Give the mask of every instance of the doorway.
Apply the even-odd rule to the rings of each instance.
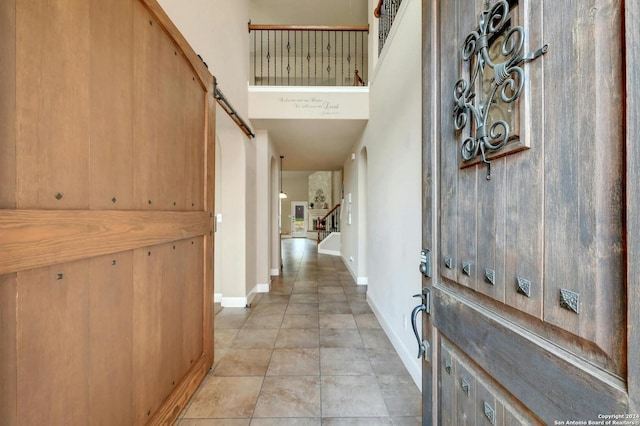
[[[294,238],[306,238],[307,232],[307,203],[303,202],[291,201],[291,236]]]

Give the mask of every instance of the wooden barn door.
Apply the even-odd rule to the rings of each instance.
[[[630,197],[638,197],[637,171],[626,166],[637,164],[638,148],[627,141],[629,119],[624,115],[637,109],[633,96],[625,97],[625,90],[638,91],[626,77],[631,65],[625,57],[625,8],[629,8],[626,25],[637,32],[638,2],[565,0],[560,2],[515,0],[423,0],[424,192],[423,244],[432,268],[424,268],[424,291],[429,297],[423,332],[425,351],[423,366],[424,424],[466,425],[537,424],[566,424],[570,421],[626,420],[638,425],[638,362],[629,347],[637,340],[638,268],[628,259],[638,248],[638,237],[627,230],[637,228],[638,217]],[[638,47],[637,36],[627,36],[627,42]]]
[[[2,1],[0,5],[0,276],[0,425],[115,425],[168,424],[177,418],[213,363],[213,183],[215,108],[213,77],[154,0],[75,0],[60,2]]]

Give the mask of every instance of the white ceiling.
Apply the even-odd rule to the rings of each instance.
[[[252,122],[254,130],[267,130],[271,139],[279,153],[285,156],[283,163],[283,170],[309,171],[316,170],[341,170],[351,153],[351,149],[360,138],[366,124],[367,120],[346,120],[304,119],[286,120],[278,119],[253,119]]]

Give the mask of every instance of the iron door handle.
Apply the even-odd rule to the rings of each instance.
[[[416,338],[418,344],[419,350],[417,358],[421,358],[425,354],[428,343],[422,340],[420,337],[417,326],[417,315],[423,310],[426,314],[430,313],[429,304],[430,300],[428,289],[425,289],[427,293],[414,295],[413,297],[418,297],[422,299],[423,303],[417,306],[412,310],[411,317],[411,322],[414,334]]]

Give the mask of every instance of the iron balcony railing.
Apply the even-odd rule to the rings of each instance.
[[[378,55],[380,55],[388,37],[399,8],[403,0],[379,0],[378,4],[374,11],[374,17],[379,18],[378,35]]]
[[[254,85],[281,86],[341,86],[366,85],[368,74],[368,26],[301,26],[257,25],[249,23],[248,27],[250,34],[250,58],[251,80]]]

